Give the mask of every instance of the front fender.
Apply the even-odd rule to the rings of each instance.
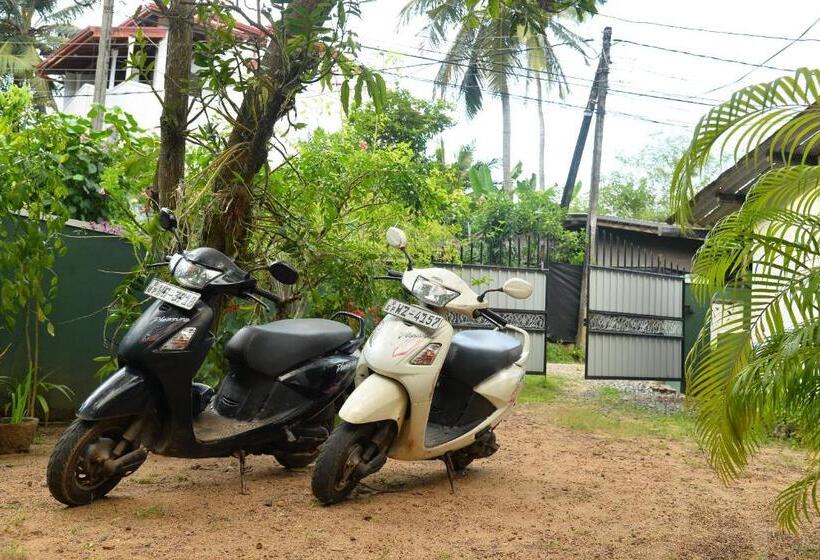
[[[138,415],[143,413],[152,404],[153,396],[149,387],[142,373],[135,369],[126,366],[114,373],[85,400],[77,411],[77,417],[84,420],[98,420]]]
[[[398,430],[400,430],[407,410],[408,398],[406,392],[398,382],[375,373],[373,373],[364,379],[356,388],[339,411],[339,415],[344,421],[355,424],[361,424],[388,420],[392,420],[396,422]]]

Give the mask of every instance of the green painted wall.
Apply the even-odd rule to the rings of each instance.
[[[112,298],[112,292],[122,279],[120,272],[127,272],[137,263],[131,245],[120,237],[76,227],[66,227],[64,233],[67,252],[56,261],[55,271],[59,279],[58,293],[51,316],[55,329],[55,337],[41,332],[41,356],[42,372],[47,374],[50,382],[68,385],[75,393],[74,402],[69,402],[62,396],[56,393],[49,395],[52,420],[71,419],[78,404],[100,383],[94,375],[99,366],[92,359],[107,352],[102,335],[107,307]],[[0,329],[0,350],[10,343],[11,349],[0,361],[0,375],[18,377],[25,372],[25,343],[21,332],[10,333]],[[0,393],[0,413],[7,396]]]
[[[684,328],[683,355],[685,359],[689,352],[693,347],[704,324],[709,306],[709,302],[701,302],[697,300],[692,292],[691,284],[687,281],[684,285],[684,307],[683,311],[684,319]]]

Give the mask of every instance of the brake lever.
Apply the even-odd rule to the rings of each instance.
[[[262,300],[262,299],[250,293],[245,292],[244,295],[249,298],[255,301],[266,309],[267,312],[270,312],[271,310],[267,303]]]

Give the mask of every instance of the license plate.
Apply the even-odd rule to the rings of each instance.
[[[201,297],[199,293],[194,292],[183,289],[175,285],[167,283],[157,279],[153,279],[145,290],[146,294],[157,299],[161,300],[186,310],[190,310]]]
[[[445,321],[443,317],[426,309],[413,305],[391,299],[383,306],[383,311],[419,326],[435,330]]]

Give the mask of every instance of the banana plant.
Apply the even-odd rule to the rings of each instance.
[[[767,429],[778,419],[787,418],[795,427],[808,456],[806,473],[781,492],[775,504],[778,521],[783,528],[795,532],[820,516],[820,308],[820,104],[820,70],[800,69],[794,74],[739,90],[724,103],[711,109],[699,122],[689,146],[678,163],[671,185],[671,203],[683,228],[691,221],[695,180],[713,151],[733,150],[739,165],[754,165],[764,159],[772,164],[752,182],[741,208],[715,225],[694,258],[692,277],[699,298],[718,302],[730,290],[742,290],[746,295],[708,318],[686,362],[688,399],[696,415],[698,436],[716,472],[726,481],[738,478],[767,436]]]

